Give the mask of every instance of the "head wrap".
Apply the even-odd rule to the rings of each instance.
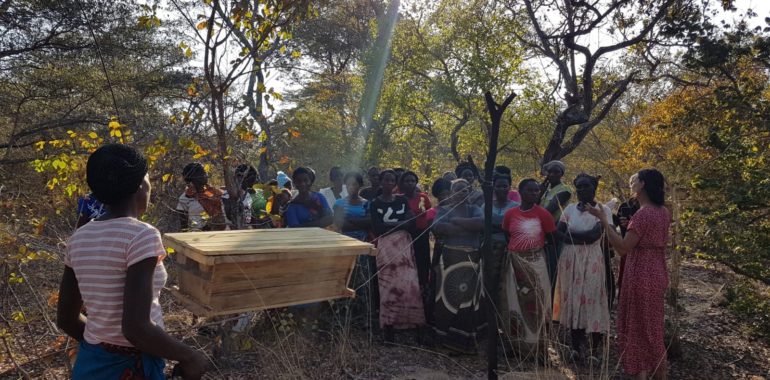
[[[564,163],[558,160],[553,160],[543,165],[543,170],[547,172],[548,171],[553,168],[559,169],[564,175],[565,171],[566,167],[565,167]]]
[[[279,189],[284,187],[284,185],[291,179],[282,171],[278,171],[276,180],[277,180]]]

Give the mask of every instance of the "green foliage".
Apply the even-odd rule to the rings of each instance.
[[[770,341],[770,294],[761,292],[750,280],[743,279],[729,285],[726,290],[726,297],[728,301],[728,308],[739,316],[748,321],[751,330],[750,334],[758,336],[767,341]]]

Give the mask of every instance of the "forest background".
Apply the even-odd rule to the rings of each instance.
[[[276,1],[175,0],[154,2],[87,0],[0,0],[0,201],[4,210],[0,215],[0,279],[3,304],[0,334],[7,348],[32,320],[47,319],[45,300],[55,296],[55,287],[36,290],[40,310],[24,306],[12,292],[29,285],[30,268],[61,263],[62,244],[74,229],[77,197],[88,192],[84,171],[87,155],[104,142],[124,142],[143,150],[150,160],[154,207],[145,218],[165,232],[176,228],[173,208],[184,187],[180,169],[191,160],[205,163],[215,182],[233,189],[232,169],[241,162],[255,165],[262,179],[274,178],[277,171],[308,165],[318,172],[317,188],[328,185],[326,174],[333,165],[360,171],[369,166],[410,168],[420,175],[422,188],[469,156],[483,163],[491,124],[483,96],[489,90],[498,99],[517,93],[502,121],[497,162],[512,168],[514,178],[539,177],[540,164],[555,158],[567,163],[567,182],[580,172],[602,175],[600,199],[627,198],[627,178],[641,167],[656,167],[666,174],[670,206],[676,217],[672,252],[683,257],[705,259],[728,267],[743,278],[729,289],[731,308],[751,321],[756,333],[770,339],[770,297],[760,284],[770,285],[770,14],[766,6],[753,10],[751,2],[695,0],[630,1],[484,0],[382,1],[378,0]]]

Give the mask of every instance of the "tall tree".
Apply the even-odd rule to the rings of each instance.
[[[564,105],[555,118],[555,124],[542,158],[543,162],[562,158],[574,151],[592,129],[603,120],[632,83],[640,81],[654,74],[659,67],[658,54],[663,50],[688,43],[688,29],[694,25],[693,20],[701,17],[699,2],[687,0],[638,1],[634,0],[524,0],[520,2],[508,1],[509,16],[524,15],[531,28],[527,33],[518,34],[519,40],[553,65],[558,78],[552,81],[555,93],[564,92]],[[612,63],[619,58],[631,64],[621,66]]]
[[[278,99],[281,95],[266,87],[266,67],[268,60],[278,55],[294,54],[286,50],[285,41],[291,38],[291,29],[296,23],[309,14],[311,8],[308,0],[283,1],[263,0],[229,2],[218,0],[206,0],[192,3],[174,0],[173,4],[195,34],[203,50],[203,77],[205,81],[205,93],[208,100],[207,115],[216,136],[218,156],[222,165],[224,182],[233,199],[238,199],[241,193],[240,185],[235,183],[232,174],[232,150],[231,141],[236,124],[249,129],[255,122],[259,130],[259,158],[258,171],[262,177],[267,177],[272,137],[271,125],[263,108],[273,108],[269,102],[270,96]],[[238,204],[233,204],[231,212],[236,222],[240,221]],[[233,96],[239,89],[243,89],[239,97]],[[239,112],[245,108],[246,116]],[[196,18],[191,13],[200,12]]]

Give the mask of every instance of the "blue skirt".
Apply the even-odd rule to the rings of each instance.
[[[98,345],[94,345],[83,341],[80,345],[72,375],[72,380],[165,380],[164,368],[166,362],[161,358],[143,353],[139,354],[133,354],[113,353]]]

